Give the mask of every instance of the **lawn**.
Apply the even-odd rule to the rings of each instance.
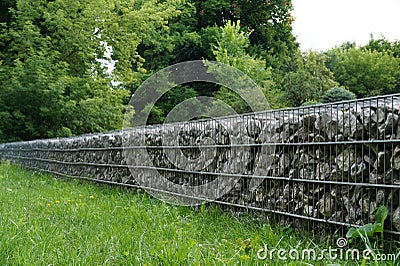
[[[312,249],[320,250],[328,247],[328,243],[312,243],[309,233],[301,234],[289,227],[281,228],[261,221],[248,214],[237,215],[231,212],[224,212],[214,206],[203,206],[197,209],[193,208],[169,205],[152,198],[143,192],[96,184],[77,180],[58,178],[43,174],[27,171],[7,163],[1,163],[0,168],[0,265],[265,265],[325,265],[331,263],[338,265],[358,265],[357,261],[324,260],[303,262],[296,260],[283,261],[276,258],[263,260],[258,258],[260,249],[264,247],[290,249]]]

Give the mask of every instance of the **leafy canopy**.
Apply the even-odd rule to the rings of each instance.
[[[144,38],[162,30],[168,30],[168,21],[181,13],[176,7],[181,1],[158,1],[152,0],[143,2],[116,0],[95,0],[82,1],[72,0],[38,1],[17,0],[9,2],[6,9],[2,3],[0,12],[6,13],[0,25],[0,88],[0,141],[21,140],[62,136],[110,130],[120,128],[122,123],[123,114],[132,84],[137,84],[145,71],[142,66],[144,60],[136,50]],[[105,71],[100,59],[114,63],[116,68],[110,73]],[[105,54],[107,46],[112,46],[112,56]]]

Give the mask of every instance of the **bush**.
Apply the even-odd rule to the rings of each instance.
[[[341,101],[348,100],[352,100],[356,99],[356,95],[353,93],[345,89],[339,87],[335,87],[325,92],[321,99],[322,103],[327,103]]]
[[[302,107],[309,106],[319,104],[322,102],[315,100],[310,100],[312,101],[307,101],[301,104]]]

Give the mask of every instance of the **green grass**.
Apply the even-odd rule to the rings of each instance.
[[[308,263],[299,261],[261,260],[257,258],[257,251],[264,246],[288,249],[297,247],[301,249],[310,248],[322,249],[328,247],[327,243],[314,244],[306,234],[300,234],[289,228],[279,228],[257,221],[250,215],[238,216],[211,206],[198,209],[168,205],[150,197],[146,194],[118,187],[112,187],[76,180],[55,178],[51,176],[27,171],[4,162],[0,167],[0,265],[265,265],[325,265],[331,262],[350,265],[357,264],[353,261],[312,261]]]

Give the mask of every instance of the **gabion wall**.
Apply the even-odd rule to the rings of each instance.
[[[181,197],[196,198],[199,194],[190,194],[190,187],[205,185],[218,179],[222,194],[216,199],[218,203],[270,212],[289,217],[340,225],[360,225],[374,221],[374,212],[381,204],[389,208],[389,217],[386,223],[386,231],[400,236],[400,94],[346,102],[289,109],[285,109],[225,118],[136,128],[124,131],[87,135],[75,137],[0,144],[0,157],[28,168],[74,177],[90,179],[101,182],[138,187],[138,183],[151,189],[179,195],[168,187],[171,182],[180,185]],[[234,186],[224,192],[225,180],[234,180]],[[164,178],[154,179],[154,173]],[[207,200],[207,196],[202,195],[199,200]]]

